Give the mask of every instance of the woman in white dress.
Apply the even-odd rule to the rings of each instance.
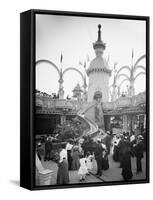
[[[57,173],[57,184],[68,184],[69,182],[69,176],[68,167],[67,156],[67,152],[65,148],[65,145],[62,145],[62,148],[59,154],[58,170]]]
[[[88,174],[89,176],[89,172],[93,169],[93,155],[90,154],[90,152],[87,152],[86,162],[87,160],[86,165],[88,170]]]
[[[87,164],[86,166],[87,160],[87,159],[82,156],[84,155],[80,155],[80,167],[78,171],[78,175],[80,176],[80,181],[84,181],[87,173],[88,173]]]

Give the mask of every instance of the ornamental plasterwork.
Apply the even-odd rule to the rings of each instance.
[[[113,102],[103,102],[102,105],[104,112],[105,113],[122,113],[127,112],[125,113],[136,112],[143,112],[141,111],[145,110],[146,98],[146,94],[147,93],[143,92],[133,97],[121,97],[115,101]],[[91,103],[85,102],[79,102],[75,100],[56,99],[52,99],[45,96],[37,96],[36,99],[36,103],[37,107],[41,107],[43,110],[43,107],[46,111],[46,108],[51,110],[48,112],[53,112],[53,110],[59,109],[66,108],[72,111],[74,111],[76,112],[80,110],[82,111],[84,110],[85,111],[93,105],[94,105],[94,102],[89,102]],[[144,105],[143,107],[140,105]]]
[[[101,72],[108,73],[111,77],[111,70],[110,70],[106,68],[97,68],[99,69],[95,68],[97,69],[88,69],[87,72],[88,77],[89,75],[90,74],[94,72],[95,73]]]

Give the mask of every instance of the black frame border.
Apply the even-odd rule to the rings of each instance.
[[[33,9],[28,11],[27,11],[20,14],[20,186],[32,190],[54,189],[73,188],[89,187],[102,186],[123,185],[132,184],[149,183],[150,181],[150,131],[150,86],[149,88],[150,82],[149,70],[150,66],[150,48],[149,44],[150,40],[150,20],[149,16],[126,15],[116,14],[89,13],[81,12],[63,11],[47,10],[43,10]],[[146,21],[146,128],[147,136],[146,147],[147,145],[146,154],[146,179],[141,180],[125,181],[114,181],[110,182],[77,184],[60,185],[42,186],[35,186],[35,146],[34,132],[35,124],[35,67],[35,51],[36,47],[35,22],[36,14],[41,14],[82,17],[101,18],[121,19],[126,20],[137,20]]]

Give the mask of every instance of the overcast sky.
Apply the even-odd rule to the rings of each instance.
[[[64,70],[68,67],[74,67],[78,69],[84,73],[84,68],[79,65],[79,61],[84,62],[89,55],[90,61],[95,58],[95,55],[92,44],[97,40],[98,24],[101,24],[102,28],[102,39],[106,44],[106,49],[104,53],[104,58],[108,60],[108,56],[110,57],[109,61],[109,65],[110,69],[113,69],[114,62],[118,62],[117,69],[124,65],[131,65],[132,47],[134,50],[134,62],[142,55],[146,54],[146,27],[145,21],[131,20],[108,19],[102,18],[73,17],[67,16],[46,15],[42,15],[38,14],[40,15],[36,15],[36,61],[40,59],[47,59],[51,61],[56,64],[60,68],[61,66],[60,61],[61,51],[63,55],[63,61],[62,66]],[[36,89],[49,93],[58,92],[58,75],[56,71],[53,67],[48,64],[44,64],[37,65],[36,70]],[[71,92],[78,82],[82,85],[82,81],[81,77],[75,71],[70,71],[64,75],[64,86],[65,96],[67,95],[71,96],[73,92]],[[145,76],[140,76],[135,83],[136,94],[145,90]],[[126,89],[128,82],[125,83],[122,88],[122,91]],[[145,60],[140,63],[145,66]],[[110,79],[110,86],[112,82],[112,76]],[[90,62],[87,62],[87,69],[88,67]],[[127,73],[126,69],[124,73]]]

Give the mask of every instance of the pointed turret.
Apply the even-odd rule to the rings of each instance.
[[[99,23],[98,28],[98,38],[96,42],[94,43],[93,44],[93,48],[95,49],[100,48],[101,50],[101,47],[104,51],[106,47],[106,45],[101,39],[101,26]]]
[[[109,95],[108,93],[109,89],[109,78],[111,75],[111,71],[109,68],[108,63],[104,57],[103,59],[103,53],[106,47],[106,44],[102,41],[101,36],[101,26],[99,23],[98,28],[98,38],[96,42],[94,43],[93,44],[93,48],[95,52],[96,56],[90,63],[89,67],[87,70],[87,74],[89,78],[88,91],[88,102],[92,102],[93,100],[98,98],[99,99],[102,101],[108,101]]]

